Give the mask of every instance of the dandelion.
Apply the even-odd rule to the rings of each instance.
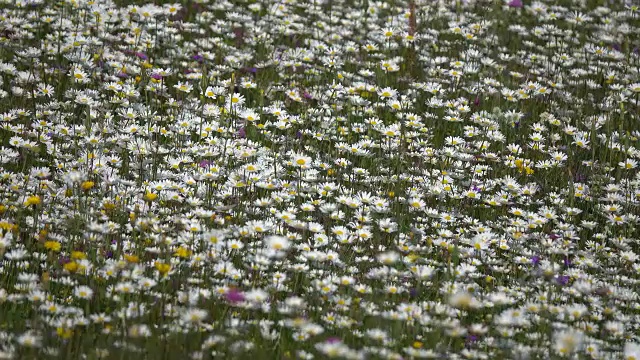
[[[42,201],[41,200],[40,196],[36,195],[32,195],[27,198],[24,203],[24,206],[28,207],[29,206],[36,206],[40,205]]]
[[[82,190],[87,191],[91,189],[95,186],[95,182],[91,181],[86,181],[81,184],[81,186]]]

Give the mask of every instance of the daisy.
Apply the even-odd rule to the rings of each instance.
[[[176,89],[181,92],[188,93],[189,93],[192,91],[193,87],[191,84],[179,81],[178,83],[173,86]]]
[[[279,251],[283,251],[287,250],[290,246],[290,242],[287,238],[282,236],[273,235],[264,239],[265,244],[268,249],[271,249]]]
[[[299,168],[303,169],[307,169],[310,168],[312,161],[311,157],[306,156],[301,154],[296,154],[292,156],[292,165]]]
[[[93,291],[90,287],[86,286],[79,286],[74,289],[74,296],[81,299],[91,299],[93,295]]]

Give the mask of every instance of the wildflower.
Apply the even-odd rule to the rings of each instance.
[[[40,341],[41,341],[40,337],[31,332],[27,332],[22,334],[16,339],[18,343],[22,346],[31,348],[31,347],[35,348],[40,347]]]
[[[158,194],[150,192],[146,192],[144,196],[145,201],[150,202],[152,202],[157,199],[158,195]]]
[[[310,157],[303,155],[297,154],[292,157],[292,161],[294,166],[305,169],[309,168],[310,165],[312,160]]]
[[[44,245],[45,247],[45,249],[56,252],[60,251],[61,247],[61,245],[59,242],[55,241],[46,241]]]
[[[619,162],[618,165],[619,166],[624,169],[628,170],[635,169],[637,166],[637,161],[633,159],[628,159],[623,162]]]
[[[387,87],[379,90],[378,90],[377,94],[382,98],[389,99],[394,99],[397,95],[397,91],[394,89]]]
[[[640,358],[640,344],[632,342],[626,342],[624,348],[624,360],[639,360]]]
[[[452,307],[457,308],[465,309],[477,307],[479,305],[477,300],[469,293],[462,291],[464,292],[459,292],[451,296],[449,300],[449,303]]]
[[[286,237],[273,235],[266,238],[265,239],[265,243],[267,247],[267,248],[276,250],[281,251],[287,250],[288,249],[290,245],[289,241]]]
[[[175,251],[175,256],[178,257],[183,258],[187,258],[191,256],[191,250],[190,250],[185,247],[181,246],[182,247],[178,247]]]
[[[24,203],[24,204],[26,207],[31,206],[36,206],[41,204],[41,198],[37,195],[32,195],[34,196],[29,196]]]
[[[170,270],[172,265],[158,261],[157,260],[154,264],[154,266],[162,276],[166,275]]]
[[[188,309],[182,316],[182,320],[187,323],[191,323],[196,324],[200,323],[206,318],[208,314],[206,310],[194,308],[195,309]]]
[[[182,82],[179,81],[175,86],[174,84],[174,89],[175,87],[178,91],[186,93],[190,93],[191,92],[193,87],[191,84]]]
[[[508,2],[508,6],[514,8],[521,8],[523,7],[523,3],[522,0],[511,0]]]
[[[567,356],[579,350],[583,340],[583,334],[574,330],[567,330],[560,333],[555,336],[554,350],[559,354],[563,356]]]
[[[237,289],[235,288],[231,288],[226,292],[225,296],[227,300],[229,302],[234,304],[239,303],[244,301],[245,297],[243,293]]]
[[[95,182],[91,181],[86,181],[81,184],[81,186],[82,190],[87,191],[93,188],[95,184]]]
[[[236,107],[238,107],[244,104],[245,100],[245,97],[242,95],[237,93],[233,93],[235,94],[232,94],[229,100],[232,105]]]
[[[91,299],[93,295],[93,290],[87,286],[79,286],[74,289],[74,296],[81,299]]]
[[[73,76],[75,82],[80,83],[84,83],[89,82],[89,79],[87,73],[81,69],[77,68],[75,68],[72,72],[72,78]]]
[[[213,87],[209,86],[204,92],[204,96],[211,99],[215,99],[216,98],[216,94]]]
[[[77,262],[73,261],[69,261],[64,264],[63,267],[64,270],[70,273],[74,273],[78,270],[79,266]]]
[[[55,93],[54,88],[53,86],[49,84],[45,85],[46,84],[42,84],[38,86],[38,91],[41,95],[49,97],[53,96]]]

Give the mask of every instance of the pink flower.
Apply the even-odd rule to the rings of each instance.
[[[244,294],[240,291],[238,289],[232,288],[226,292],[226,300],[234,304],[241,302],[245,300]]]
[[[517,8],[521,8],[523,7],[523,3],[522,0],[511,0],[508,4],[509,7]]]
[[[142,60],[146,60],[148,59],[147,55],[141,52],[135,52],[135,56],[141,59]]]

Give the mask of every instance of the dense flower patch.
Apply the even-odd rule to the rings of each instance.
[[[123,359],[317,359],[520,358],[640,359],[640,217],[640,101],[639,6],[617,1],[523,1],[197,0],[153,5],[120,0],[10,0],[0,5],[0,256],[0,359]]]

